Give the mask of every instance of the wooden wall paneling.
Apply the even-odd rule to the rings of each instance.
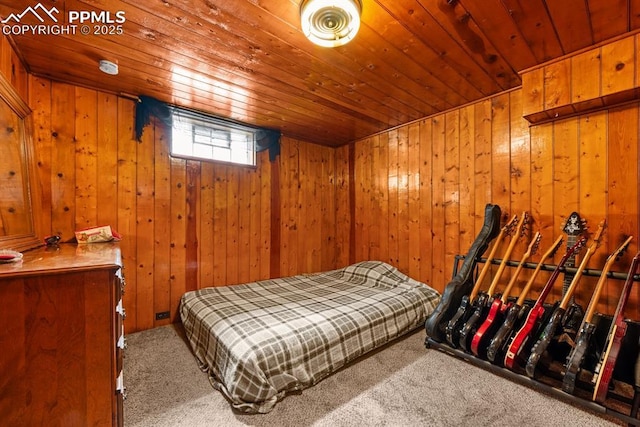
[[[151,124],[145,128],[140,142],[135,142],[137,164],[135,185],[136,255],[135,273],[137,277],[137,301],[144,303],[137,305],[137,326],[141,331],[155,327],[154,280],[155,219],[154,215],[155,163],[155,151],[156,127]]]
[[[580,210],[579,199],[579,168],[578,155],[579,151],[578,134],[578,122],[576,118],[559,121],[554,124],[553,141],[553,180],[554,184],[553,191],[554,196],[553,203],[554,227],[561,230],[565,221],[573,211],[577,211],[587,222],[590,232],[594,232],[602,218],[598,218]],[[548,297],[549,301],[554,301],[560,299],[562,294],[562,286],[557,282]],[[579,255],[575,262],[577,266],[580,261]]]
[[[117,230],[123,238],[120,243],[126,281],[126,290],[124,296],[124,305],[128,314],[125,326],[128,332],[134,332],[138,330],[137,321],[137,261],[136,257],[137,249],[137,227],[135,214],[136,194],[136,161],[137,143],[134,139],[133,122],[135,107],[133,101],[118,98],[118,165],[117,206],[118,210],[117,219]],[[145,301],[141,301],[141,306]]]
[[[603,102],[600,97],[601,93],[602,77],[602,57],[600,49],[591,49],[583,53],[571,57],[571,102],[576,105],[576,110],[583,111],[602,106]]]
[[[251,257],[251,217],[252,213],[251,208],[252,203],[251,178],[253,171],[247,168],[236,168],[238,172],[239,183],[238,192],[238,283],[246,283],[250,281]]]
[[[397,258],[399,262],[395,265],[406,274],[409,272],[410,261],[409,260],[410,252],[409,243],[409,180],[411,172],[409,171],[408,130],[408,126],[403,126],[398,129],[397,137],[398,143],[398,170],[397,174],[398,178],[397,192],[398,204],[397,213],[398,225],[397,234],[398,254]]]
[[[80,229],[97,226],[97,183],[98,179],[97,170],[97,93],[93,90],[76,87],[75,92],[75,128],[74,137],[76,146],[75,155],[76,178],[75,183],[75,229]]]
[[[540,243],[540,253],[544,253],[562,232],[562,227],[554,222],[554,181],[553,166],[554,162],[553,141],[553,124],[549,123],[530,127],[530,158],[531,162],[530,183],[531,216],[535,219],[536,230],[541,232],[542,239]],[[526,297],[536,299],[549,275],[542,272],[536,280],[536,284]],[[563,237],[563,244],[556,252],[554,260],[548,259],[547,263],[558,262],[565,252],[566,242],[566,237]],[[539,260],[536,256],[534,259]]]
[[[280,219],[279,202],[272,204],[274,192],[279,197],[278,182],[273,183],[271,179],[279,173],[279,168],[277,170],[278,160],[271,162],[269,158],[270,155],[268,150],[258,154],[258,173],[260,184],[260,228],[261,232],[259,244],[260,276],[261,281],[272,277],[271,270],[271,265],[279,265],[279,252],[280,238],[279,229]],[[272,248],[277,245],[277,249],[273,255]],[[272,229],[273,223],[277,230]],[[276,239],[271,237],[277,234]],[[275,173],[272,172],[275,167]]]
[[[52,111],[52,85],[50,80],[30,76],[29,83],[29,105],[33,110],[31,115],[33,123],[33,137],[35,161],[37,166],[37,175],[33,183],[40,186],[41,204],[42,214],[34,215],[34,221],[40,225],[35,228],[42,231],[46,235],[52,234],[52,164],[53,148],[52,125],[51,119]]]
[[[636,58],[638,54],[636,50],[636,37],[627,37],[611,43],[604,45],[600,48],[602,65],[601,95],[605,96],[629,90],[631,90],[636,87]]]
[[[419,122],[419,140],[418,147],[419,151],[418,155],[420,162],[419,166],[420,180],[420,203],[419,208],[420,220],[419,224],[420,256],[420,280],[428,284],[433,284],[432,267],[433,238],[432,199],[432,123],[430,119],[424,119]]]
[[[446,145],[445,140],[446,136],[445,119],[445,115],[441,114],[431,118],[432,134],[432,232],[433,236],[432,243],[432,286],[441,293],[451,277],[452,265],[446,265],[446,259],[445,249],[446,233],[445,226],[446,222],[445,211],[445,153]]]
[[[214,162],[202,162],[201,166],[200,209],[198,225],[198,241],[200,249],[198,252],[198,263],[199,267],[198,284],[197,288],[199,289],[213,285],[213,268],[214,228],[213,224],[214,218]]]
[[[235,167],[231,166],[228,169],[228,180],[226,221],[227,231],[226,236],[227,256],[226,260],[227,278],[227,284],[239,284],[239,225],[239,176],[240,172]]]
[[[460,177],[460,110],[456,109],[444,114],[445,127],[444,154],[444,180],[443,184],[444,196],[444,246],[445,253],[444,266],[449,266],[449,271],[445,268],[444,273],[445,285],[451,277],[451,271],[456,255],[460,253],[460,241],[461,235],[464,231],[460,223],[460,193],[459,189]]]
[[[29,326],[26,321],[19,322],[13,321],[17,318],[27,319],[28,306],[25,301],[26,294],[23,279],[6,280],[3,284],[3,294],[12,304],[12,310],[0,309],[0,321],[3,326],[4,333],[0,334],[0,346],[4,349],[15,348],[14,340],[18,337],[26,337],[26,331]],[[3,377],[2,384],[3,390],[10,390],[17,396],[26,400],[27,392],[33,396],[33,389],[29,389],[26,380],[23,367],[27,365],[25,352],[13,357],[1,357],[0,362],[0,369],[3,373],[8,372],[15,372],[20,374],[12,375],[7,378],[6,373]],[[18,425],[24,423],[30,422],[29,416],[33,411],[24,412],[15,410],[13,401],[5,398],[0,400],[0,417],[5,423]],[[53,377],[52,382],[57,382],[57,378]],[[16,414],[15,418],[10,414]],[[36,395],[39,390],[36,388]]]
[[[399,172],[399,142],[398,129],[393,129],[388,133],[389,137],[389,147],[388,166],[389,170],[388,181],[388,198],[389,220],[388,240],[389,254],[389,263],[394,266],[398,267],[399,263],[399,220],[398,216],[399,208],[398,189],[400,181]]]
[[[459,205],[459,213],[460,235],[459,252],[463,254],[467,253],[474,241],[477,234],[480,230],[475,228],[475,219],[476,215],[480,215],[484,220],[484,205],[479,211],[475,211],[476,203],[473,190],[475,169],[474,170],[475,130],[475,111],[473,105],[469,105],[460,109],[459,124],[459,165],[458,169],[459,175],[458,195]]]
[[[322,253],[325,247],[322,232],[322,218],[321,214],[322,190],[323,192],[322,181],[327,178],[321,175],[322,171],[322,156],[325,148],[315,144],[304,144],[306,147],[306,154],[308,170],[307,182],[304,187],[306,191],[302,199],[307,201],[305,210],[303,210],[303,214],[306,219],[306,227],[309,231],[310,239],[305,239],[308,246],[306,252],[307,259],[305,268],[299,272],[307,273],[320,271],[322,260]]]
[[[185,236],[185,286],[184,291],[189,291],[197,289],[199,273],[198,254],[199,243],[198,240],[198,224],[200,220],[200,190],[201,162],[196,160],[187,160],[186,165],[185,211],[186,213]],[[178,300],[181,295],[178,295]]]
[[[557,61],[544,66],[544,110],[554,110],[552,114],[566,114],[574,111],[571,102],[571,62],[568,58],[563,60]]]
[[[335,213],[336,219],[335,231],[336,235],[335,247],[336,255],[336,267],[341,267],[349,264],[349,257],[351,230],[351,207],[353,202],[350,197],[349,164],[350,166],[349,153],[353,144],[349,144],[336,149],[335,153],[336,159],[336,170],[335,174],[336,178],[336,209]],[[380,217],[382,222],[387,217]]]
[[[118,231],[116,227],[118,216],[117,200],[118,140],[118,122],[117,107],[118,99],[115,95],[98,92],[97,97],[97,181],[97,225],[110,225]]]
[[[171,215],[170,224],[170,230],[171,246],[170,255],[171,263],[169,296],[171,309],[170,318],[172,322],[176,319],[179,300],[186,289],[186,278],[187,264],[186,251],[187,205],[186,200],[187,188],[187,161],[173,156],[170,160]]]
[[[639,211],[640,195],[638,191],[638,183],[640,179],[638,158],[640,155],[638,143],[640,128],[640,122],[639,117],[640,105],[636,104],[608,111],[607,144],[608,149],[607,164],[607,180],[606,184],[608,199],[607,212],[610,230],[614,230],[622,236],[634,236],[625,255],[618,261],[613,269],[617,271],[628,272],[632,257],[636,254],[640,245],[640,222]],[[623,281],[610,281],[606,295],[602,297],[608,312],[613,313],[619,299]],[[626,317],[633,319],[640,319],[640,288],[635,284],[630,294],[625,311]]]
[[[528,123],[522,116],[522,91],[509,91],[509,115],[510,121],[509,125],[510,135],[510,189],[511,209],[515,212],[521,213],[525,211],[529,214],[529,221],[526,227],[525,234],[514,250],[511,258],[517,260],[521,259],[539,226],[537,219],[531,212],[531,155],[530,136]],[[516,288],[512,291],[514,296],[519,291],[521,284],[526,283],[530,276],[531,270],[523,270],[519,276]],[[548,242],[554,242],[549,237]],[[529,260],[536,260],[535,256]]]
[[[485,100],[474,104],[474,163],[473,167],[474,171],[474,186],[472,190],[475,196],[475,229],[480,230],[484,221],[484,209],[487,203],[497,204],[493,201],[492,194],[492,164],[491,160],[492,152],[491,140],[492,136],[492,111],[491,100]],[[503,218],[509,215],[508,206],[500,205]]]
[[[375,135],[370,138],[370,150],[369,173],[371,177],[371,188],[370,192],[371,208],[369,215],[371,218],[371,225],[369,231],[370,238],[369,253],[370,260],[381,260],[380,253],[381,240],[387,236],[381,236],[380,227],[380,219],[382,214],[381,199],[381,182],[382,178],[380,170],[382,166],[380,162],[380,135]]]
[[[380,208],[380,218],[378,222],[379,228],[377,239],[379,243],[379,259],[386,262],[390,262],[389,243],[389,227],[390,225],[389,194],[389,137],[388,133],[379,134],[379,162],[375,171],[378,175],[379,189],[379,199],[378,204]]]
[[[408,207],[408,252],[409,260],[408,275],[418,280],[421,276],[420,247],[420,158],[419,154],[420,132],[420,126],[419,122],[414,122],[408,126]],[[374,222],[378,223],[377,218]]]
[[[153,268],[153,309],[152,318],[155,327],[171,322],[171,314],[174,310],[171,304],[171,265],[172,261],[171,252],[172,238],[171,229],[172,219],[171,202],[172,186],[171,179],[170,138],[170,133],[166,126],[155,120],[154,124],[155,135],[153,146],[153,154],[149,153],[154,158],[153,169]],[[155,319],[155,313],[160,313],[168,310],[170,314],[170,319]]]
[[[64,242],[74,237],[75,225],[75,145],[74,141],[75,123],[75,91],[73,86],[54,82],[52,86],[52,133],[54,144],[52,162],[52,169],[54,173],[52,188],[52,199],[53,203],[52,216],[52,227],[54,233],[61,236]]]
[[[281,226],[281,239],[280,276],[289,276],[295,274],[297,267],[297,248],[295,247],[297,240],[297,218],[296,213],[298,204],[297,195],[298,167],[299,154],[297,141],[289,138],[283,138],[282,145],[282,153],[280,157],[281,163],[281,178],[280,182],[281,210],[282,225]]]
[[[370,140],[366,139],[354,145],[354,176],[356,184],[355,199],[355,228],[357,237],[355,251],[355,261],[358,262],[368,259],[371,236],[367,230],[372,219],[368,212],[369,206],[367,182],[370,175],[370,167],[367,167],[370,163],[365,156],[368,151],[367,147],[370,145]]]
[[[228,179],[227,177],[228,167],[220,164],[216,164],[214,170],[214,202],[213,227],[213,286],[222,286],[227,284],[226,266],[227,252],[226,242],[227,238],[227,187]]]
[[[491,182],[490,180],[492,202],[501,206],[503,212],[508,212],[507,220],[517,214],[519,219],[522,212],[517,210],[511,197],[511,181],[510,122],[509,93],[504,93],[491,98],[491,154],[490,158],[491,166]],[[508,282],[513,269],[505,269],[500,280],[500,286]],[[497,254],[496,258],[502,258],[510,238],[506,238]],[[520,248],[517,244],[509,258],[517,260]],[[497,269],[494,265],[491,271],[491,278]]]
[[[607,218],[608,199],[607,194],[607,166],[608,162],[607,137],[607,112],[600,112],[579,117],[578,124],[579,128],[578,181],[580,211],[591,219],[593,230],[602,218]],[[621,242],[620,233],[611,222],[608,222],[606,230],[601,241],[601,247],[590,259],[589,264],[592,268],[601,269],[604,265],[607,257]],[[597,278],[583,277],[579,285],[579,294],[576,299],[585,309],[589,303],[594,288],[597,282]],[[608,293],[605,287],[603,297]],[[616,271],[616,264],[611,269]]]
[[[523,116],[534,122],[536,122],[547,118],[548,116],[545,110],[545,92],[544,88],[545,82],[545,77],[544,68],[542,67],[521,73],[523,97]]]
[[[335,150],[329,150],[325,148],[322,151],[321,171],[318,173],[321,180],[321,207],[320,212],[322,247],[320,270],[329,270],[337,268],[336,261],[336,248],[335,244],[336,240],[336,178],[335,174],[336,160],[336,154]]]
[[[248,281],[255,281],[260,280],[261,276],[260,265],[260,248],[262,241],[261,229],[262,217],[260,172],[256,169],[252,169],[248,171],[249,179],[249,189],[250,199],[248,200],[246,209],[249,213],[249,239],[247,243],[248,246],[247,251],[249,259],[248,272]]]

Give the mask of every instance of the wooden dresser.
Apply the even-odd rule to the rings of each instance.
[[[0,426],[123,426],[123,350],[125,346],[124,337],[122,298],[124,285],[120,250],[116,242],[84,245],[62,244],[58,249],[40,248],[25,252],[21,262],[0,265]]]

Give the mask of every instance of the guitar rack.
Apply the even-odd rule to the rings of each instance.
[[[439,342],[427,336],[425,343],[426,348],[433,348],[472,364],[500,376],[529,387],[546,393],[559,399],[599,414],[610,416],[626,422],[630,426],[640,426],[639,410],[640,404],[640,384],[627,384],[621,383],[621,393],[610,391],[603,405],[589,399],[592,392],[588,379],[581,375],[576,382],[575,394],[570,394],[562,390],[562,384],[561,363],[554,362],[549,370],[542,377],[534,379],[477,357],[460,349],[451,347],[445,342]],[[600,277],[603,271],[594,269],[583,269],[582,276]],[[457,275],[460,262],[466,257],[462,255],[455,255],[452,278]],[[611,272],[607,272],[607,277],[618,280],[627,280],[627,273]],[[572,267],[564,267],[559,270],[565,274],[576,274],[577,268]],[[542,264],[541,271],[554,271],[557,266],[550,264]],[[505,265],[509,267],[517,267],[520,263],[516,261],[506,260]],[[533,269],[537,268],[537,263],[524,263],[522,268]],[[638,354],[634,357],[639,359],[636,363],[640,366],[640,341],[637,345]],[[494,259],[490,262],[498,266],[503,261],[499,259]],[[640,282],[640,275],[636,274],[632,277],[635,282]],[[487,258],[480,258],[477,263],[487,263]],[[640,330],[640,323],[633,322],[636,327]]]

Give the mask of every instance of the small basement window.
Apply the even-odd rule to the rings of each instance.
[[[252,166],[256,166],[256,133],[260,130],[215,117],[177,108],[172,108],[172,130],[171,155],[177,157],[183,157],[195,159],[217,161]]]

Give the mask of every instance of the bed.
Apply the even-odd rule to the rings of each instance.
[[[427,285],[409,277],[390,265],[382,262],[366,261],[335,270],[222,287],[211,287],[185,293],[181,299],[180,314],[188,342],[202,369],[207,372],[212,385],[226,396],[234,409],[246,413],[267,413],[289,392],[310,387],[356,358],[421,326],[438,303],[439,293]]]

